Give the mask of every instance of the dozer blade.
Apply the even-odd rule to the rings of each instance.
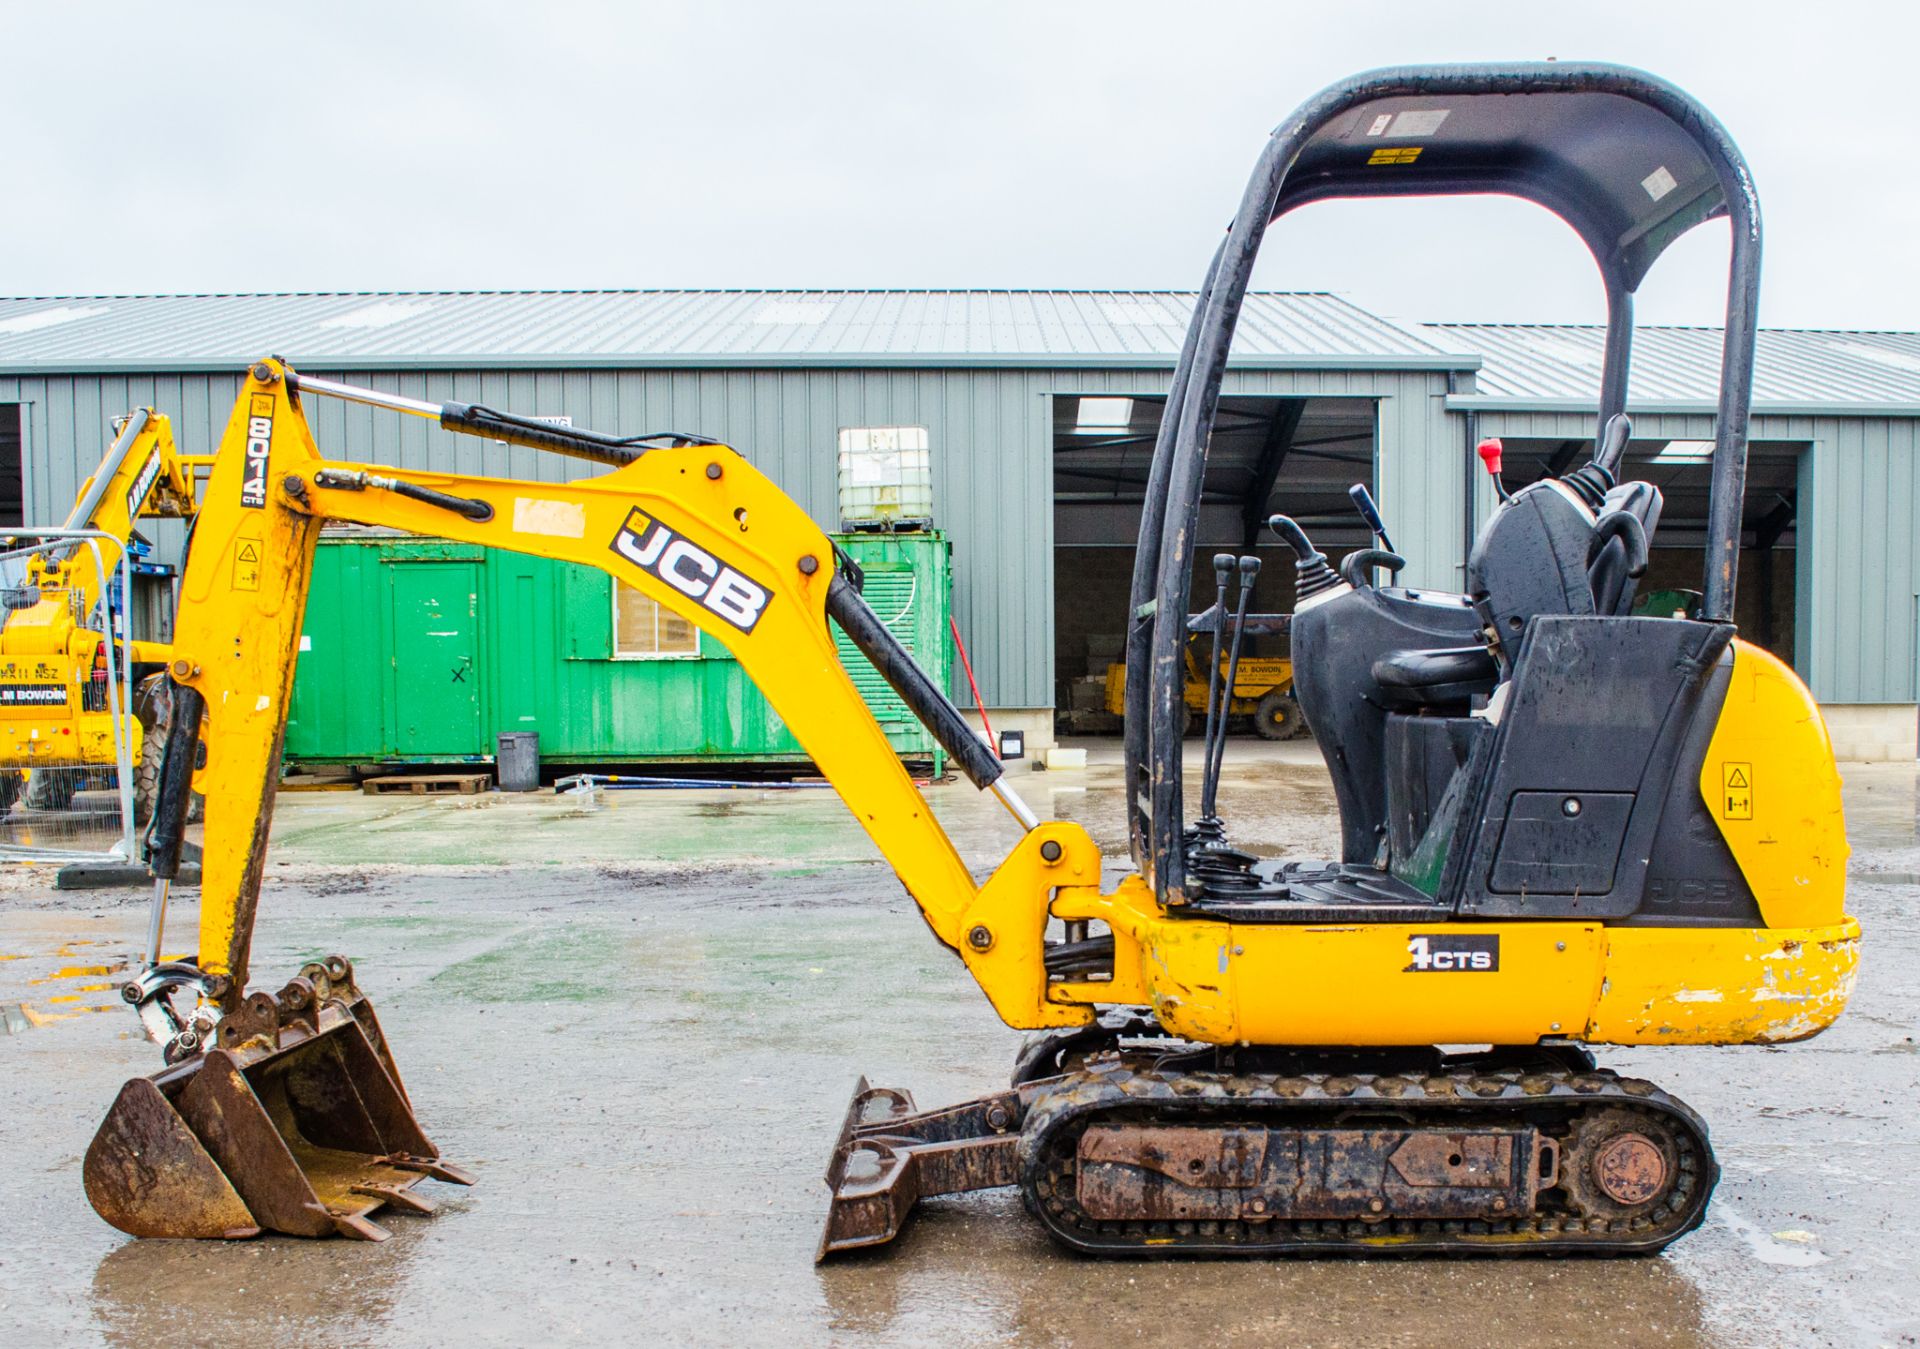
[[[919,1198],[1013,1185],[1018,1182],[1017,1144],[1028,1097],[1024,1090],[1010,1091],[941,1110],[916,1113],[910,1093],[872,1086],[860,1078],[826,1170],[831,1202],[815,1261],[838,1253],[888,1243],[898,1236]]]
[[[367,1216],[383,1206],[431,1212],[431,1203],[406,1192],[426,1177],[471,1184],[460,1169],[442,1161],[413,1114],[370,1006],[354,987],[344,960],[304,971],[278,998],[256,993],[220,1026],[220,1044],[158,1074],[127,1083],[87,1151],[83,1173],[89,1199],[102,1218],[128,1234],[145,1237],[243,1237],[267,1230],[294,1235],[384,1240],[389,1234]],[[345,977],[326,981],[327,968]]]

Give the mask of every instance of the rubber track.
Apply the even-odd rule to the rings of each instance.
[[[1358,1073],[1285,1076],[1136,1068],[1123,1063],[1090,1067],[1063,1077],[1029,1110],[1021,1138],[1022,1193],[1027,1206],[1058,1241],[1085,1254],[1165,1257],[1171,1255],[1534,1256],[1552,1254],[1654,1254],[1700,1224],[1718,1175],[1703,1121],[1684,1103],[1648,1083],[1599,1069],[1584,1073],[1552,1069],[1463,1070],[1427,1076]],[[1077,1145],[1084,1129],[1103,1120],[1151,1124],[1232,1122],[1321,1128],[1358,1113],[1378,1116],[1385,1109],[1415,1125],[1426,1115],[1436,1128],[1536,1123],[1559,1135],[1586,1114],[1614,1108],[1652,1117],[1671,1130],[1680,1157],[1675,1191],[1650,1214],[1627,1219],[1545,1212],[1493,1220],[1382,1219],[1370,1222],[1296,1219],[1114,1222],[1087,1218],[1077,1209]]]

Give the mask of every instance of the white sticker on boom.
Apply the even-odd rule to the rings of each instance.
[[[578,539],[584,537],[586,521],[585,507],[579,503],[527,497],[515,497],[512,524],[513,532],[553,537]]]
[[[1447,109],[1422,109],[1403,111],[1394,118],[1389,136],[1397,137],[1427,136],[1437,132],[1451,111]]]
[[[1375,117],[1365,134],[1369,137],[1377,137],[1384,134],[1393,119],[1393,115],[1389,113],[1384,113]]]
[[[1641,184],[1653,201],[1657,202],[1672,191],[1677,185],[1677,181],[1664,164],[1642,180]]]

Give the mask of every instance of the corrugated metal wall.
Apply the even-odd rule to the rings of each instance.
[[[931,434],[936,514],[954,546],[954,607],[990,706],[1047,708],[1053,706],[1053,538],[1050,396],[1059,393],[1165,393],[1170,372],[1147,370],[1047,370],[354,371],[313,369],[314,373],[429,400],[460,399],[533,415],[568,415],[578,425],[630,433],[678,428],[726,439],[771,476],[825,527],[837,527],[836,433],[846,426],[925,425]],[[1442,409],[1446,377],[1439,372],[1234,370],[1226,381],[1228,393],[1380,398],[1378,493],[1395,537],[1410,558],[1409,581],[1423,585],[1457,585],[1465,514],[1461,473],[1466,450]],[[135,406],[152,405],[169,414],[184,450],[210,451],[240,385],[236,375],[0,377],[0,401],[26,403],[27,516],[35,522],[59,521],[107,443],[109,419]],[[549,480],[592,474],[593,465],[444,433],[428,421],[319,398],[309,407],[319,445],[341,459]],[[154,531],[164,555],[176,555],[181,532],[170,527]]]
[[[1908,418],[1855,418],[1760,415],[1751,420],[1750,439],[1806,443],[1800,460],[1795,559],[1795,665],[1818,699],[1837,704],[1920,702],[1920,477],[1914,462],[1920,451],[1920,421]],[[1520,437],[1583,438],[1593,435],[1592,414],[1481,413],[1481,433]],[[1713,416],[1635,415],[1637,438],[1705,440],[1713,438]]]

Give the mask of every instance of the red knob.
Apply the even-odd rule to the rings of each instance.
[[[1498,437],[1490,437],[1479,442],[1476,452],[1483,462],[1489,475],[1498,478],[1501,472],[1503,444]]]

